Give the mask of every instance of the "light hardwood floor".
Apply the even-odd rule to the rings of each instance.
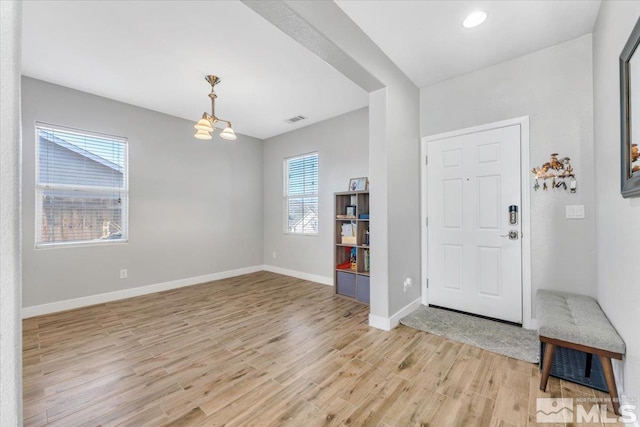
[[[369,307],[334,296],[331,287],[262,271],[226,280],[23,320],[24,416],[26,426],[109,426],[114,425],[147,426],[173,425],[178,426],[430,426],[534,426],[536,397],[607,398],[605,394],[551,377],[547,394],[538,391],[539,374],[536,366],[402,326],[388,333],[368,327]]]

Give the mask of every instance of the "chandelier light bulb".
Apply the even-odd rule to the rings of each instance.
[[[234,140],[238,139],[233,130],[230,126],[226,128],[220,133],[220,137],[226,140]]]
[[[195,138],[202,140],[208,140],[212,139],[212,138],[211,134],[207,131],[200,129],[194,134]]]
[[[200,130],[208,132],[212,132],[213,131],[213,127],[211,125],[210,121],[205,118],[203,118],[198,121],[196,125],[194,125],[194,128],[200,131]]]

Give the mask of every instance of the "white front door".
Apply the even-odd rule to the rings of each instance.
[[[428,187],[428,254],[429,304],[518,323],[522,323],[521,190],[520,125],[503,127],[430,141],[427,145],[428,163],[427,169]],[[509,206],[518,207],[517,224],[510,224]]]

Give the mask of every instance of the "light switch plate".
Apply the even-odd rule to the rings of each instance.
[[[585,217],[585,209],[584,205],[566,205],[565,215],[566,219],[584,219]]]

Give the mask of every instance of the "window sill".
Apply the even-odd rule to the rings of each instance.
[[[319,233],[312,234],[308,233],[298,233],[285,231],[284,234],[287,235],[292,236],[311,237],[318,237],[319,235]]]
[[[117,240],[104,240],[94,241],[78,242],[58,243],[36,244],[35,247],[36,250],[43,250],[61,248],[93,247],[105,246],[120,245],[124,245],[129,243],[128,239],[121,239]]]

